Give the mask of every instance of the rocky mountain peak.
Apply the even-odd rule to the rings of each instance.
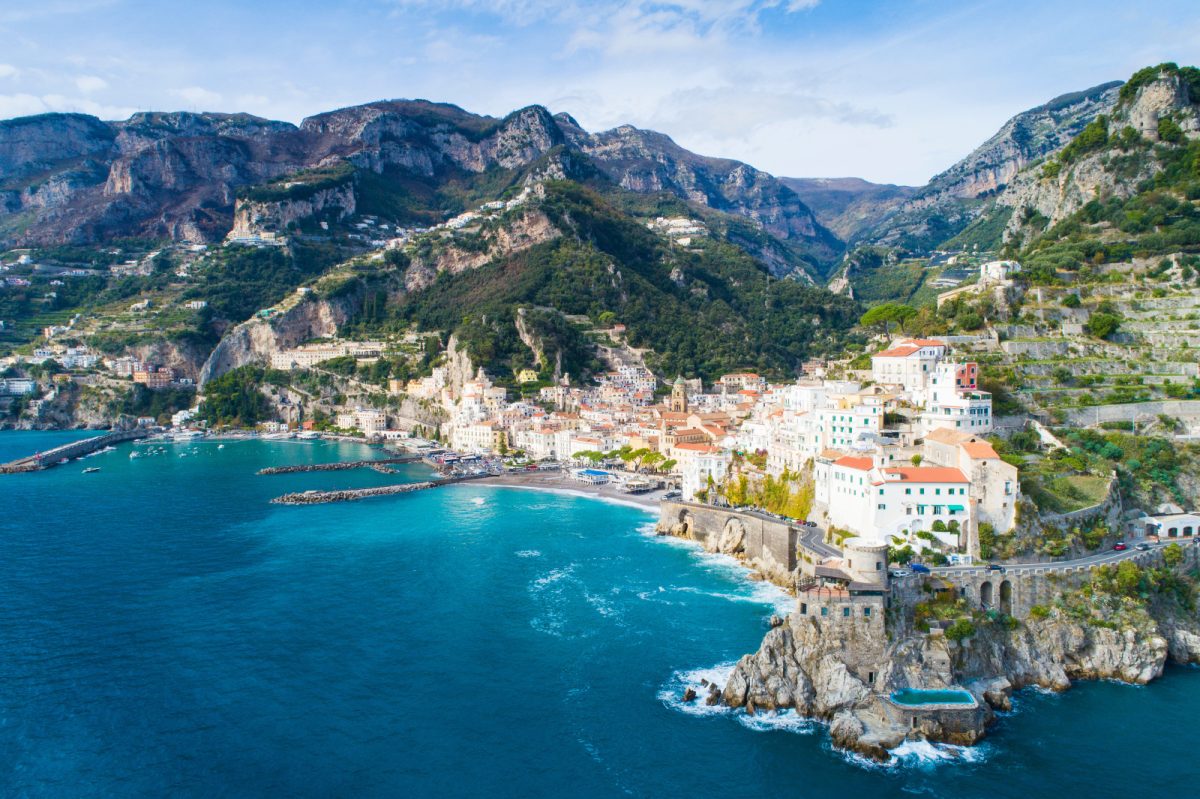
[[[1114,123],[1130,125],[1142,136],[1152,141],[1160,141],[1159,122],[1165,118],[1171,118],[1187,137],[1200,136],[1200,70],[1191,67],[1180,68],[1173,64],[1163,64],[1138,71],[1121,90],[1119,102],[1114,110]]]

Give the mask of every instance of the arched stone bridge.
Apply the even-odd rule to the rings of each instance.
[[[990,570],[986,566],[963,567],[941,567],[932,569],[933,574],[952,583],[964,598],[975,607],[998,610],[1018,618],[1026,617],[1034,605],[1047,605],[1066,588],[1080,585],[1089,580],[1092,570],[1099,566],[1131,560],[1140,565],[1155,565],[1162,561],[1161,549],[1167,542],[1151,544],[1149,550],[1108,551],[1068,561],[1032,564],[1005,564],[1002,571]],[[919,582],[913,576],[893,581],[898,591],[903,592]],[[1193,561],[1200,559],[1197,547],[1189,546],[1185,551]]]

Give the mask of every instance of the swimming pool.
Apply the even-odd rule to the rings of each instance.
[[[905,688],[893,692],[890,697],[895,704],[904,706],[949,705],[976,706],[976,701],[972,694],[964,690],[956,689],[923,689]]]

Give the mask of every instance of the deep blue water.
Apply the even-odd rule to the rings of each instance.
[[[512,489],[459,486],[411,495],[316,507],[271,507],[269,498],[288,491],[422,479],[421,466],[392,477],[365,471],[255,477],[262,465],[365,457],[366,447],[339,444],[245,441],[168,446],[165,454],[129,460],[131,446],[42,473],[0,477],[0,796],[58,797],[377,796],[762,797],[766,796],[1091,797],[1198,794],[1193,730],[1200,715],[1200,671],[1177,669],[1147,688],[1089,683],[1058,697],[1025,692],[985,745],[965,759],[938,761],[916,752],[894,767],[867,766],[831,750],[819,725],[680,708],[681,686],[755,648],[780,597],[732,565],[646,533],[645,512],[591,500]],[[59,434],[0,434],[0,461],[66,440]]]

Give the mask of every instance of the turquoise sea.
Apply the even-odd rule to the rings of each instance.
[[[652,518],[639,509],[570,496],[468,485],[354,503],[307,507],[271,506],[267,500],[283,492],[422,479],[423,466],[390,477],[367,470],[258,477],[261,466],[370,457],[363,446],[312,442],[205,441],[130,460],[134,444],[39,474],[0,476],[0,797],[766,797],[1066,797],[1196,796],[1200,791],[1194,733],[1200,714],[1200,670],[1174,669],[1150,687],[1087,683],[1061,696],[1024,692],[984,746],[970,752],[916,746],[890,768],[866,764],[831,749],[822,727],[788,716],[766,719],[681,705],[682,686],[724,672],[737,657],[756,648],[772,611],[788,605],[774,588],[748,581],[739,566],[647,533]],[[0,433],[0,461],[59,443],[76,434]]]

